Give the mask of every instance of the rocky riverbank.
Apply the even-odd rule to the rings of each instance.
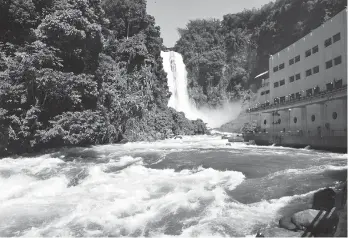
[[[333,188],[326,188],[318,191],[312,195],[306,204],[298,204],[297,211],[292,210],[292,212],[282,217],[279,221],[279,226],[275,228],[268,228],[262,229],[257,236],[270,237],[298,237],[305,236],[328,237],[347,237],[347,182],[343,182]]]

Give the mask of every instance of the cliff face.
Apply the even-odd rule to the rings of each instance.
[[[240,13],[224,15],[222,21],[214,19],[210,20],[195,20],[188,23],[185,29],[179,29],[180,37],[175,46],[175,51],[182,53],[188,72],[189,90],[191,98],[199,105],[207,104],[213,106],[219,106],[223,100],[237,100],[246,96],[251,85],[259,86],[261,82],[254,82],[253,78],[261,72],[268,70],[268,62],[269,56],[291,44],[322,24],[326,20],[333,16],[343,9],[347,4],[346,0],[280,0],[265,5],[259,9],[246,10]]]

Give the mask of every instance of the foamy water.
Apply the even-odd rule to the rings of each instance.
[[[222,140],[220,136],[195,136],[176,140],[172,139],[149,143],[131,143],[123,145],[96,146],[91,148],[74,148],[40,156],[15,159],[7,158],[0,160],[0,236],[116,236],[187,237],[191,236],[202,237],[241,236],[253,234],[263,227],[276,226],[279,217],[297,203],[308,203],[312,193],[322,187],[334,185],[346,171],[346,163],[347,155],[314,151],[274,147],[248,146],[242,143],[234,143],[230,146],[226,145],[227,140]]]

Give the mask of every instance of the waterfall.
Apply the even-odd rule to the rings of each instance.
[[[172,94],[170,98],[168,103],[168,107],[171,107],[180,112],[184,112],[186,117],[191,120],[202,119],[206,123],[208,127],[215,128],[219,127],[224,124],[233,120],[239,115],[240,111],[240,103],[225,103],[221,108],[213,109],[207,107],[198,109],[194,103],[189,97],[187,83],[187,73],[185,65],[182,58],[181,54],[172,51],[166,52],[161,51],[161,56],[163,59],[163,66],[167,76],[169,90]]]

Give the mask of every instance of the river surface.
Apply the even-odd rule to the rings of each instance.
[[[0,159],[0,236],[131,236],[172,237],[243,236],[255,234],[260,228],[276,226],[280,217],[298,208],[298,204],[306,204],[311,194],[318,189],[328,186],[333,186],[347,177],[347,154],[338,154],[311,150],[276,147],[249,146],[242,143],[234,143],[226,145],[227,140],[222,140],[220,136],[194,136],[149,143],[130,143],[123,145],[110,145],[87,148],[74,148],[37,156]]]

